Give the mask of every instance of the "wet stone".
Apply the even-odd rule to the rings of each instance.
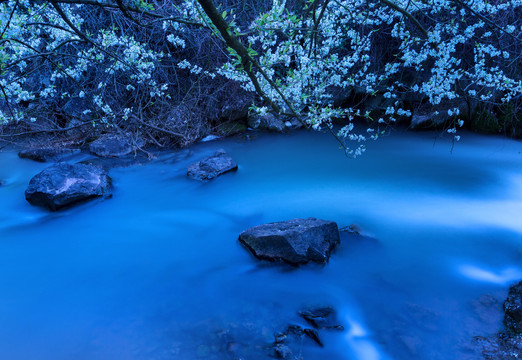
[[[230,171],[237,170],[238,166],[236,162],[222,149],[220,149],[211,156],[204,159],[189,166],[187,170],[187,176],[193,179],[202,181],[214,179],[216,177]]]
[[[301,264],[305,264],[311,261],[323,264],[328,262],[330,255],[334,248],[340,244],[339,231],[335,222],[311,218],[306,219],[294,219],[287,221],[264,224],[246,230],[239,235],[239,241],[245,245],[257,258],[278,262],[283,262],[297,266]]]
[[[103,157],[120,157],[128,155],[136,149],[144,145],[143,140],[134,141],[132,137],[128,134],[104,134],[90,144],[89,147],[90,152],[98,156]]]
[[[111,180],[105,171],[98,167],[82,164],[76,164],[58,163],[45,169],[31,179],[25,193],[26,200],[32,205],[44,207],[52,211],[55,211],[79,202],[99,197],[108,197],[111,193]]]

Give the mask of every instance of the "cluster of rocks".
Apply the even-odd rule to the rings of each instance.
[[[187,176],[196,180],[204,181],[213,179],[218,176],[230,171],[237,170],[238,166],[236,162],[222,149],[220,149],[211,156],[205,158],[189,166],[187,172]]]
[[[108,174],[106,167],[100,166],[90,158],[79,163],[68,163],[74,161],[74,156],[80,154],[81,149],[47,148],[21,150],[18,157],[41,162],[58,162],[45,169],[31,179],[25,193],[26,200],[33,205],[43,207],[53,211],[59,210],[87,200],[110,197],[112,193],[112,181]],[[129,134],[104,134],[90,144],[89,151],[100,158],[113,159],[123,159],[144,144],[133,140]],[[215,154],[189,166],[187,174],[190,178],[201,180],[209,180],[227,172],[237,169],[237,164],[224,150],[220,149]]]
[[[111,167],[129,163],[129,156],[141,149],[145,144],[143,140],[135,137],[128,133],[110,133],[103,134],[89,144],[89,152],[98,158],[92,159],[87,159],[78,164],[56,164],[43,171],[31,179],[29,186],[26,191],[26,198],[29,203],[55,211],[73,204],[98,197],[108,197],[111,192],[111,181],[104,167]],[[189,166],[187,170],[187,177],[205,182],[218,176],[238,169],[238,165],[224,150],[220,149],[211,156],[205,158]],[[42,148],[25,149],[19,152],[19,157],[40,162],[74,162],[74,157],[81,153],[81,148],[66,148],[46,147]],[[249,126],[255,129],[280,132],[290,128],[296,128],[302,125],[295,120],[284,120],[271,114],[263,116],[250,117]]]
[[[279,359],[292,360],[297,358],[294,354],[299,352],[303,338],[307,338],[320,347],[324,346],[321,336],[322,330],[331,330],[344,331],[344,326],[340,324],[337,318],[337,314],[334,308],[329,306],[325,307],[310,308],[299,312],[299,316],[307,322],[311,326],[305,326],[297,324],[288,325],[284,330],[275,334],[273,343],[270,350],[272,356]]]
[[[47,148],[24,150],[19,153],[20,157],[44,162],[51,161],[56,163],[45,169],[31,179],[25,193],[27,201],[33,205],[56,211],[87,200],[110,197],[112,193],[112,181],[104,167],[85,162],[73,163],[74,157],[80,153],[80,149],[57,149]],[[298,266],[311,262],[322,264],[327,263],[333,250],[340,245],[340,234],[336,222],[312,218],[306,218],[258,225],[244,231],[239,236],[239,241],[258,259]],[[269,347],[271,355],[283,359],[295,359],[303,340],[307,339],[319,346],[323,347],[322,332],[326,330],[344,330],[343,326],[338,323],[335,310],[329,306],[302,310],[298,315],[309,325],[299,324],[291,324],[276,334],[273,344]],[[214,154],[194,163],[188,167],[187,174],[189,178],[201,181],[208,181],[221,175],[238,169],[238,165],[223,149],[219,149]],[[127,156],[139,146],[129,137],[117,135],[104,135],[90,144],[89,149],[91,153],[99,157],[120,158]]]

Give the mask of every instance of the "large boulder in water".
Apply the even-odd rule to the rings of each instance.
[[[21,158],[24,158],[40,162],[46,162],[63,160],[65,158],[80,153],[81,149],[56,148],[36,148],[34,149],[28,149],[20,151],[17,155]]]
[[[328,262],[331,251],[340,243],[339,231],[336,223],[332,221],[321,220],[314,218],[306,219],[294,219],[287,221],[264,224],[246,230],[239,235],[239,241],[245,245],[257,258],[273,261],[282,261],[294,265],[304,264],[310,261],[324,264]]]
[[[25,192],[25,197],[30,204],[47,208],[53,211],[78,202],[98,197],[104,197],[110,195],[111,189],[111,180],[104,170],[98,167],[84,164],[76,164],[58,163],[44,170],[32,178]]]
[[[237,169],[238,167],[237,163],[222,149],[220,149],[211,156],[189,166],[187,170],[187,176],[197,180],[209,180],[214,178],[224,173]]]
[[[505,313],[504,322],[506,328],[516,333],[522,333],[522,281],[517,284],[513,285],[510,287],[508,296],[504,303],[503,308]]]

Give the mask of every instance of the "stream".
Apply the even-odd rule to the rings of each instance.
[[[241,136],[196,144],[189,149],[159,153],[157,158],[141,165],[110,169],[115,191],[111,199],[97,200],[54,213],[27,204],[23,195],[30,178],[49,165],[18,158],[16,151],[0,151],[0,200],[0,360],[159,360],[270,359],[268,349],[276,333],[289,324],[306,324],[296,313],[309,306],[334,306],[345,330],[321,332],[324,349],[305,338],[294,353],[306,360],[326,359],[385,360],[454,360],[482,359],[472,338],[492,335],[502,329],[502,305],[510,284],[522,279],[522,142],[499,137],[464,133],[451,152],[452,143],[433,132],[413,133],[398,131],[368,144],[366,154],[356,159],[346,158],[331,135],[301,131],[285,135],[250,133],[249,140]],[[326,266],[311,264],[298,268],[256,260],[237,240],[239,233],[255,225],[301,217],[313,217],[336,221],[341,228],[355,223],[367,237],[358,241],[343,241]],[[186,167],[222,147],[239,163],[239,170],[203,183],[186,178]],[[75,161],[90,157],[82,153]]]

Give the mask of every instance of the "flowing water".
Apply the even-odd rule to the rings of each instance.
[[[23,192],[30,178],[49,165],[18,159],[15,152],[0,152],[0,179],[6,182],[0,190],[0,360],[66,360],[265,359],[273,334],[291,324],[302,323],[296,313],[305,306],[334,305],[345,331],[321,331],[324,349],[305,338],[294,353],[306,360],[325,359],[377,360],[382,359],[479,359],[472,337],[492,335],[502,328],[502,302],[511,283],[522,278],[522,143],[508,139],[465,134],[450,154],[451,144],[430,133],[395,133],[369,145],[364,157],[347,159],[330,136],[305,131],[287,135],[252,135],[252,139],[235,138],[201,143],[188,150],[161,154],[148,164],[110,170],[115,186],[114,195],[53,214],[27,204]],[[308,265],[299,269],[257,261],[237,241],[238,234],[250,226],[299,217],[315,217],[337,221],[340,227],[355,223],[372,239],[344,240],[326,266]],[[239,170],[204,184],[185,177],[187,165],[213,153],[223,147],[239,164]]]

